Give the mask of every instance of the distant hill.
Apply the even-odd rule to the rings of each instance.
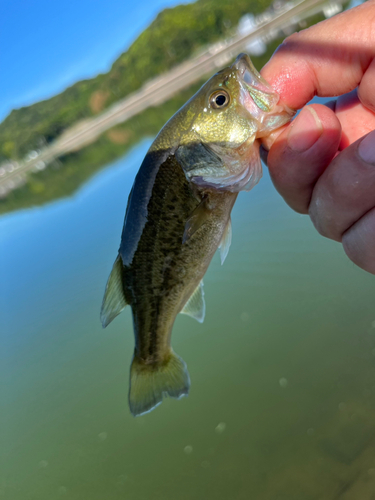
[[[256,14],[262,12],[271,4],[271,0],[199,0],[194,3],[164,10],[122,55],[116,60],[108,73],[99,75],[92,79],[78,82],[61,93],[47,100],[15,110],[0,124],[0,161],[9,158],[20,159],[29,151],[50,142],[64,130],[77,121],[98,114],[111,104],[139,88],[148,80],[166,71],[189,57],[200,48],[231,33],[241,17],[248,12]]]

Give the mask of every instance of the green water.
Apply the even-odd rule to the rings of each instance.
[[[190,396],[179,401],[165,400],[158,409],[142,417],[132,418],[127,407],[128,375],[134,344],[130,313],[128,309],[103,332],[98,318],[105,283],[118,247],[127,197],[135,174],[150,142],[146,142],[96,177],[71,199],[0,218],[1,290],[1,468],[0,497],[9,500],[243,500],[315,500],[335,499],[370,500],[375,489],[375,278],[357,268],[346,258],[339,245],[318,236],[308,218],[292,212],[275,191],[267,175],[252,192],[241,194],[233,212],[233,243],[223,268],[216,255],[205,278],[206,321],[201,325],[185,315],[177,318],[172,337],[173,348],[187,363],[192,381]]]

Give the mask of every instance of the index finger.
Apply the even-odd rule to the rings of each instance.
[[[291,36],[285,40],[262,70],[262,75],[280,95],[282,101],[293,109],[300,109],[316,95],[324,97],[341,95],[351,91],[359,85],[359,97],[364,105],[375,111],[375,96],[373,90],[373,82],[375,78],[375,0],[369,0],[364,4],[329,19]]]

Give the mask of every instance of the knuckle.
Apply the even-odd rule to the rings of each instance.
[[[375,208],[374,208],[360,219],[344,233],[342,239],[343,249],[351,261],[361,268],[370,273],[375,274],[375,256],[373,249],[375,246]]]
[[[298,45],[298,41],[300,37],[300,34],[296,32],[290,35],[284,39],[277,49],[276,53],[283,53],[293,51],[297,43],[297,47]]]
[[[315,228],[320,235],[328,238],[329,236],[324,224],[323,224],[321,219],[318,215],[314,205],[312,203],[309,208],[309,210],[308,214]]]
[[[335,215],[333,210],[329,209],[323,197],[318,195],[314,195],[310,204],[308,213],[313,224],[315,228],[321,236],[337,241],[341,241],[341,232],[335,219]]]

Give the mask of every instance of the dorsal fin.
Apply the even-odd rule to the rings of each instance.
[[[124,309],[127,304],[124,296],[122,280],[122,261],[119,254],[116,259],[109,277],[107,283],[103,299],[100,316],[103,328],[104,328]]]
[[[228,254],[231,243],[232,237],[232,229],[231,220],[229,217],[229,219],[226,226],[219,246],[220,250],[221,264],[223,265],[224,262]]]
[[[184,307],[181,311],[181,313],[186,314],[194,318],[201,323],[204,321],[205,313],[205,306],[203,285],[203,281],[201,281],[188,300]]]
[[[123,264],[128,267],[131,264],[144,228],[148,219],[148,205],[159,169],[163,164],[174,152],[174,148],[168,149],[152,150],[153,145],[146,155],[136,176],[128,201],[122,234],[119,252],[121,256]]]

